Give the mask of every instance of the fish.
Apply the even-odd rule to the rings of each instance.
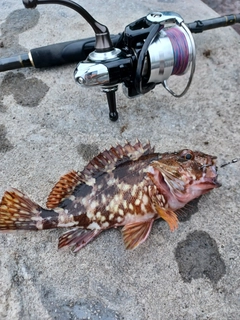
[[[161,218],[167,222],[171,231],[177,230],[179,221],[177,211],[182,208],[188,203],[213,189],[221,186],[217,179],[218,178],[216,162],[217,157],[202,152],[186,149],[170,153],[157,153],[150,143],[142,144],[138,139],[134,145],[127,141],[123,147],[119,144],[95,156],[84,168],[81,172],[73,170],[62,176],[53,188],[47,199],[46,208],[41,207],[19,190],[12,188],[5,192],[0,203],[0,232],[16,230],[26,230],[37,231],[56,228],[70,228],[59,237],[58,248],[70,247],[73,252],[77,252],[99,235],[102,231],[112,228],[122,227],[123,241],[126,249],[135,249],[148,238],[154,221]]]

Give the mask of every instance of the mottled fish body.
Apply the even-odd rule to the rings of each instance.
[[[75,253],[92,240],[104,230],[114,227],[124,226],[122,230],[124,242],[127,249],[133,249],[146,240],[150,232],[154,220],[160,218],[164,219],[172,231],[178,227],[178,219],[175,212],[187,203],[212,189],[221,186],[217,181],[217,172],[215,163],[216,157],[186,149],[172,153],[157,154],[149,144],[143,145],[138,141],[134,146],[128,143],[123,146],[118,145],[101,153],[90,161],[82,172],[72,171],[61,177],[59,181],[54,187],[49,195],[45,209],[31,201],[26,195],[15,189],[6,191],[0,204],[0,231],[13,230],[39,230],[63,227],[72,227],[59,238],[59,247],[72,246]]]

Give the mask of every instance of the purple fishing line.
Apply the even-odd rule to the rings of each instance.
[[[189,62],[189,48],[187,40],[184,33],[177,27],[173,27],[168,29],[167,28],[166,32],[171,42],[173,48],[174,58],[174,65],[172,73],[172,75],[179,75],[183,74],[186,70]]]

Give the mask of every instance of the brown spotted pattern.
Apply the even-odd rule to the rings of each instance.
[[[56,185],[50,194],[64,194],[65,199],[58,204],[58,208],[66,208],[73,214],[75,221],[78,221],[79,225],[87,229],[106,229],[113,226],[122,225],[129,221],[136,219],[142,220],[143,216],[149,213],[153,216],[153,208],[149,198],[149,188],[152,184],[145,171],[147,165],[159,157],[149,145],[143,146],[138,142],[133,146],[128,143],[123,147],[118,146],[102,153],[93,159],[78,176],[78,183],[72,178],[72,183],[76,185],[71,195],[67,196],[64,191],[65,189],[63,181],[67,181],[65,175]],[[60,190],[58,190],[61,183],[64,187]]]

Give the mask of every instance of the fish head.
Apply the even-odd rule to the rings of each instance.
[[[215,188],[222,186],[217,180],[217,170],[216,161],[217,157],[197,151],[193,151],[188,149],[185,149],[178,152],[162,154],[159,159],[150,164],[149,175],[158,189],[165,197],[172,209],[177,209],[183,207],[188,202]]]

